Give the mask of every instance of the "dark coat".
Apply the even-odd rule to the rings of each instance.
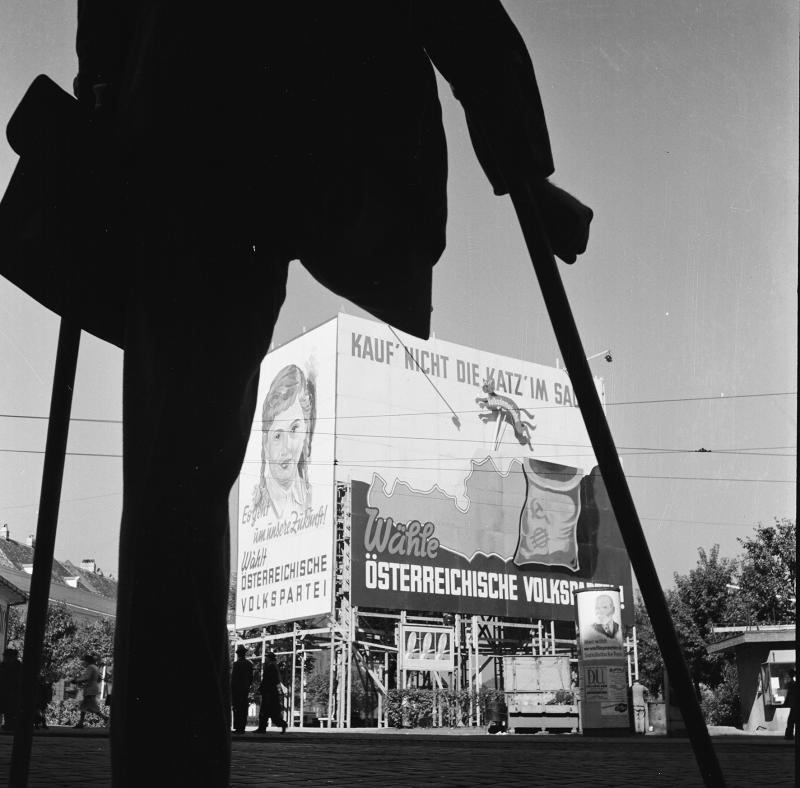
[[[4,661],[0,663],[0,713],[16,713],[19,704],[20,698],[22,675],[22,663],[18,661]]]
[[[274,699],[282,696],[280,673],[276,663],[267,661],[263,669],[261,681],[259,687],[259,693],[262,697],[262,702],[264,698]]]
[[[545,121],[531,61],[521,38],[497,0],[417,0],[233,4],[223,7],[184,0],[79,0],[77,95],[86,106],[94,103],[93,85],[107,84],[104,99],[121,171],[122,190],[110,200],[125,218],[115,253],[98,256],[107,270],[87,273],[87,282],[102,277],[103,286],[76,315],[83,328],[122,345],[119,322],[129,269],[123,252],[149,234],[163,243],[223,243],[229,239],[272,246],[301,261],[319,282],[385,321],[423,338],[429,335],[432,269],[445,247],[447,154],[432,62],[448,81],[464,106],[475,150],[497,194],[506,193],[516,179],[543,179],[554,171]],[[2,255],[0,271],[40,300],[43,276],[27,285],[9,272]],[[109,314],[86,318],[92,303]],[[20,214],[18,207],[3,205],[2,213]]]
[[[233,665],[231,675],[231,693],[234,699],[247,697],[253,680],[253,668],[250,662],[246,659],[237,659]]]

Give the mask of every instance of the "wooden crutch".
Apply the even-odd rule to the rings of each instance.
[[[710,788],[724,788],[724,780],[677,637],[666,602],[644,534],[590,370],[586,356],[532,188],[527,184],[511,188],[510,194],[558,343],[566,365],[601,473],[649,615],[689,736],[704,783]]]
[[[38,685],[47,615],[52,566],[74,384],[80,340],[80,328],[63,318],[60,324],[42,478],[33,569],[30,586],[24,643],[20,705],[14,735],[9,784],[13,788],[26,788],[32,745],[34,717],[37,706]]]

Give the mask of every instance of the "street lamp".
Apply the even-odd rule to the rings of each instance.
[[[613,360],[612,355],[610,349],[606,349],[586,357],[586,361],[590,361],[601,356],[603,356],[606,362],[611,363]]]
[[[611,363],[613,359],[610,349],[606,349],[599,352],[586,357],[586,360],[589,361],[602,356],[606,362]],[[559,369],[561,368],[559,358],[556,361],[556,368]]]

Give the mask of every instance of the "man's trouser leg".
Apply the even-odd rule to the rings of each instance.
[[[233,727],[235,731],[243,731],[246,726],[248,707],[248,698],[242,698],[234,697],[233,702]]]
[[[121,531],[111,733],[113,785],[119,786],[168,785],[227,786],[230,761],[230,686],[226,619],[230,563],[228,497],[243,460],[256,403],[259,365],[269,345],[275,321],[285,295],[287,263],[256,258],[251,247],[161,253],[157,259],[142,257],[149,273],[138,281],[127,313],[123,397],[124,500]]]

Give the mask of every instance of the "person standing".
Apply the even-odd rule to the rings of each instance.
[[[281,728],[281,732],[285,733],[287,724],[283,717],[283,691],[275,654],[272,652],[267,653],[259,690],[261,697],[261,703],[259,715],[259,723],[256,732],[260,734],[266,733],[266,727],[268,719]]]
[[[19,710],[22,667],[17,650],[12,648],[6,648],[3,653],[3,659],[0,665],[0,716],[2,716],[2,731],[14,731]]]
[[[634,729],[636,734],[644,734],[646,731],[646,703],[647,689],[637,678],[634,682],[631,688],[632,701],[634,720]]]
[[[233,713],[233,729],[235,733],[244,733],[246,725],[249,702],[249,694],[253,678],[253,668],[247,657],[247,648],[241,643],[236,649],[237,658],[233,664],[231,676],[231,693]]]
[[[78,728],[84,728],[86,714],[90,713],[100,717],[103,721],[104,725],[108,724],[108,717],[102,712],[98,700],[100,693],[100,672],[96,664],[96,660],[93,655],[87,654],[82,658],[84,669],[79,681],[83,689],[83,697],[80,704],[80,715],[79,722],[73,727]]]
[[[784,735],[785,739],[790,740],[794,738],[795,732],[795,723],[796,687],[795,670],[789,672],[789,681],[783,705],[785,707],[789,707],[789,713],[787,719],[787,724]]]

